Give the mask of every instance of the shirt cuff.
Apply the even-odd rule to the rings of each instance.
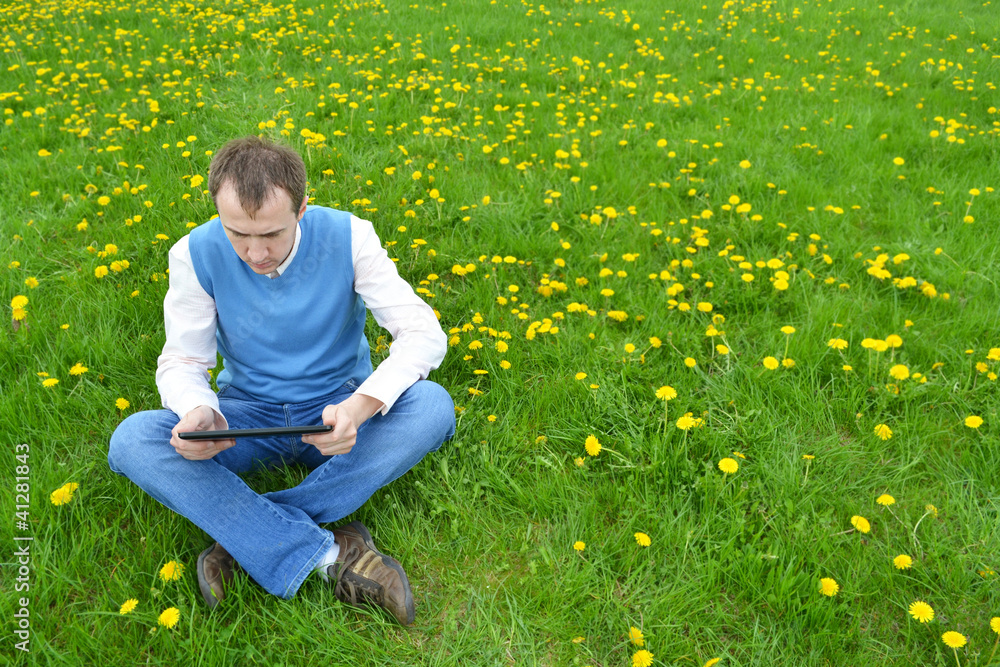
[[[374,398],[382,402],[385,406],[376,413],[386,415],[393,405],[412,383],[400,383],[397,378],[395,382],[385,373],[379,374],[378,369],[364,381],[355,392]]]
[[[190,411],[202,405],[205,405],[213,409],[222,419],[226,424],[225,428],[228,428],[228,423],[221,411],[219,403],[218,396],[210,390],[208,391],[190,391],[185,393],[182,397],[178,397],[168,405],[164,406],[173,411],[182,419]]]

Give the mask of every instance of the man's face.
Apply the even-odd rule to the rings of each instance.
[[[288,257],[294,244],[297,224],[305,212],[307,199],[303,199],[297,213],[292,212],[288,194],[284,190],[273,189],[262,207],[251,220],[239,203],[235,190],[228,182],[217,193],[216,204],[220,219],[228,238],[237,254],[255,273],[263,275],[271,273]]]

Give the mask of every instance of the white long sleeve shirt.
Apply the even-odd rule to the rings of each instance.
[[[398,274],[395,265],[382,247],[371,223],[352,215],[350,220],[355,291],[359,294],[379,325],[390,333],[393,340],[389,355],[360,386],[356,392],[375,398],[385,404],[380,413],[385,414],[405,390],[441,364],[447,349],[447,339],[433,311]],[[218,398],[210,386],[208,371],[216,366],[217,354],[216,334],[217,316],[215,301],[201,286],[194,271],[189,248],[189,236],[184,236],[169,251],[169,288],[163,303],[166,341],[158,361],[156,380],[163,406],[182,417],[197,406],[206,405],[220,413]],[[277,281],[295,258],[301,238],[301,230],[297,224],[295,241],[288,257],[268,276]]]

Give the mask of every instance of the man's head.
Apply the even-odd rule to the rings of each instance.
[[[306,208],[306,171],[301,157],[291,149],[251,136],[229,142],[214,155],[210,167],[208,186],[222,224],[235,251],[256,273],[265,274],[272,272],[288,256],[294,243],[296,227]]]

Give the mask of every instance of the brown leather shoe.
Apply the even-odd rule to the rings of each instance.
[[[225,596],[224,585],[230,584],[233,579],[234,559],[217,541],[200,554],[197,561],[197,576],[200,590],[208,606],[213,609]]]
[[[415,616],[412,592],[406,575],[399,562],[377,550],[368,529],[360,522],[356,521],[333,531],[340,549],[337,562],[327,568],[328,577],[336,579],[335,596],[341,601],[358,607],[363,603],[379,606],[392,613],[403,626],[413,624]]]

